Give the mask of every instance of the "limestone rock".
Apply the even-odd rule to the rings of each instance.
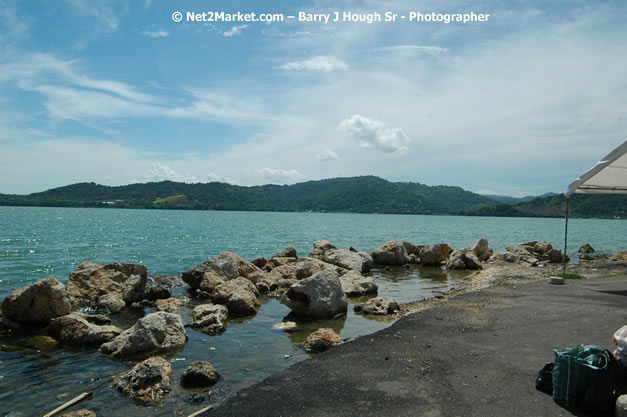
[[[66,285],[66,290],[70,296],[76,299],[98,302],[101,297],[109,294],[113,294],[127,305],[131,305],[134,301],[140,301],[145,298],[145,292],[147,280],[147,270],[146,265],[118,263],[104,265],[92,262],[83,262],[72,272]]]
[[[291,321],[286,321],[288,322],[284,322],[278,323],[272,326],[272,328],[281,330],[287,332],[292,332],[298,330],[298,326],[295,322]]]
[[[162,312],[154,312],[140,319],[130,328],[123,332],[110,342],[102,344],[100,348],[101,353],[117,359],[128,359],[142,356],[144,357],[154,352],[171,350],[179,348],[185,344],[187,337],[181,316],[175,314]]]
[[[475,270],[481,268],[481,262],[472,250],[468,249],[460,249],[453,252],[447,261],[446,268],[450,270],[461,269],[468,269]]]
[[[176,313],[180,311],[180,310],[185,304],[184,300],[177,298],[169,298],[165,299],[160,299],[155,302],[155,306],[157,310],[169,313]]]
[[[409,259],[407,251],[403,242],[399,240],[393,240],[387,242],[383,245],[372,252],[371,255],[375,264],[388,265],[402,265],[408,263]]]
[[[260,295],[255,285],[247,279],[239,277],[216,287],[213,292],[211,297],[213,302],[219,304],[225,304],[228,309],[230,316],[235,317],[245,316],[255,314],[260,307],[259,298]]]
[[[90,410],[84,409],[79,409],[81,410],[76,410],[71,412],[62,414],[60,417],[96,417],[96,413]]]
[[[226,327],[226,321],[228,317],[228,310],[225,305],[211,304],[203,304],[195,307],[192,312],[191,317],[193,322],[192,327],[209,334],[217,334],[223,332]]]
[[[309,352],[316,353],[322,352],[330,349],[342,343],[341,337],[331,328],[321,328],[309,335],[303,343],[304,349]]]
[[[208,271],[204,273],[204,274],[199,284],[199,289],[209,293],[213,292],[216,287],[223,284],[227,282],[227,280],[217,273],[212,271]]]
[[[54,276],[49,276],[39,280],[35,283],[29,286],[14,290],[6,297],[2,304],[3,317],[11,321],[23,324],[47,324],[50,319],[68,314],[71,310],[72,305],[71,301],[66,292],[66,287],[61,283],[56,280]]]
[[[161,299],[166,299],[170,298],[171,294],[169,290],[164,287],[160,285],[158,285],[150,287],[146,294],[146,299],[147,299],[151,301],[155,301]]]
[[[354,310],[363,314],[383,315],[393,314],[401,310],[398,304],[395,300],[388,298],[382,297],[379,297],[368,300],[366,303],[355,305]]]
[[[199,388],[212,386],[219,380],[220,376],[216,369],[207,361],[195,361],[190,366],[185,369],[181,377],[181,384],[186,387],[195,387]]]
[[[534,253],[538,255],[544,255],[546,254],[553,249],[552,245],[550,243],[546,242],[539,242],[534,245],[533,253]]]
[[[122,329],[111,325],[98,325],[90,323],[83,316],[73,313],[68,315],[52,319],[49,324],[48,331],[51,336],[62,344],[68,345],[85,346],[99,346],[112,340],[122,333]]]
[[[322,259],[326,251],[332,249],[336,249],[336,248],[330,241],[326,240],[319,240],[313,243],[314,248],[312,252],[309,254],[309,257],[320,259]]]
[[[289,307],[297,314],[311,317],[322,318],[332,317],[337,315],[346,313],[348,303],[337,274],[334,270],[326,269],[309,278],[304,279],[291,286],[283,295],[280,302]]]
[[[196,266],[187,271],[182,274],[182,279],[194,289],[200,289],[201,282],[205,276],[205,272],[214,272],[226,280],[231,280],[241,276],[245,278],[250,274],[260,269],[256,266],[235,253],[229,252],[222,252],[210,260],[202,264]]]
[[[366,277],[355,271],[350,271],[339,277],[342,288],[345,294],[350,297],[372,294],[376,294],[378,291],[378,286],[372,277]]]
[[[489,259],[492,253],[491,249],[489,247],[488,239],[482,238],[475,242],[471,248],[471,250],[478,259],[479,261],[483,262]]]
[[[155,356],[147,359],[134,366],[131,370],[116,377],[113,383],[115,389],[143,405],[147,405],[161,402],[168,395],[171,390],[171,383],[170,376],[173,372],[171,364],[161,357]]]
[[[322,256],[322,260],[328,263],[339,266],[343,268],[356,271],[361,273],[369,271],[375,265],[371,256],[365,253],[354,252],[347,249],[328,249]]]
[[[419,253],[419,260],[422,265],[429,266],[439,266],[446,262],[447,258],[448,259],[450,247],[445,243],[442,243],[431,246],[423,246]]]
[[[613,254],[613,255],[610,256],[609,260],[613,262],[627,262],[627,250],[623,251],[621,251]]]
[[[289,281],[300,280],[308,278],[325,269],[332,268],[338,271],[345,272],[346,270],[340,267],[335,266],[315,258],[300,258],[294,262],[276,267],[270,272],[261,277],[255,277],[258,290],[262,292],[271,291],[275,291],[281,287],[278,283]]]
[[[298,258],[296,249],[292,246],[289,246],[284,249],[273,256],[272,258],[286,258],[284,257],[293,258]]]
[[[111,314],[116,314],[122,311],[126,306],[125,301],[121,298],[119,294],[115,293],[110,293],[100,296],[97,300],[97,304],[99,308],[107,310]]]
[[[595,251],[589,243],[587,243],[585,244],[579,248],[578,252],[580,253],[584,253],[588,254],[596,252]]]

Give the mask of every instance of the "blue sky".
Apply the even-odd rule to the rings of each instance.
[[[169,179],[190,182],[222,181],[241,185],[282,184],[340,176],[377,175],[392,181],[410,181],[433,185],[455,185],[477,192],[519,196],[564,190],[568,184],[627,137],[627,6],[625,2],[555,1],[299,1],[254,2],[250,1],[71,0],[23,2],[0,0],[0,193],[29,193],[82,181],[113,185]],[[487,23],[384,22],[373,23],[284,21],[280,22],[173,22],[174,12],[280,13],[284,14],[349,12],[356,13],[490,13]]]

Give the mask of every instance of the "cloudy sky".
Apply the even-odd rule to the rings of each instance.
[[[376,175],[392,181],[410,181],[433,185],[455,185],[477,192],[519,196],[564,190],[568,184],[627,137],[627,4],[623,1],[504,1],[384,0],[236,1],[98,0],[30,1],[0,0],[0,193],[28,193],[77,182],[91,181],[108,185],[164,180],[192,182],[222,181],[240,185],[283,184],[342,176]],[[366,13],[490,13],[487,23],[391,22],[300,22],[296,18],[274,23],[186,21],[186,12],[277,13]],[[172,21],[176,10],[183,13],[183,22]]]

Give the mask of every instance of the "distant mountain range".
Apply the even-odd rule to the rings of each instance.
[[[526,202],[539,198],[546,197],[550,197],[558,195],[557,193],[550,192],[537,196],[513,197],[508,196],[496,195],[482,194],[482,195],[500,203],[509,204],[511,205],[514,204]]]
[[[550,193],[542,196],[519,198],[500,196],[484,196],[452,186],[431,186],[408,182],[392,182],[373,176],[362,176],[311,181],[290,185],[269,185],[245,187],[216,182],[191,184],[167,181],[111,187],[92,183],[81,183],[65,186],[27,195],[10,195],[0,194],[0,205],[27,206],[90,207],[255,211],[380,213],[395,214],[427,214],[450,215],[562,217],[564,213],[565,197],[561,194]],[[571,216],[577,217],[627,218],[627,196],[605,195],[576,195],[571,200]]]

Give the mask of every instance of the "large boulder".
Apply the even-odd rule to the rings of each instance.
[[[209,334],[217,334],[223,332],[226,328],[226,321],[228,317],[228,310],[226,306],[217,304],[203,304],[195,307],[192,312],[191,316],[192,320],[192,327]]]
[[[84,317],[75,313],[52,319],[48,328],[48,333],[61,344],[81,346],[99,346],[112,340],[122,333],[122,329],[111,325],[98,325],[91,323]]]
[[[292,246],[288,246],[273,256],[272,258],[298,258],[296,249]]]
[[[440,244],[436,244],[432,246],[425,246],[421,247],[419,254],[419,260],[422,265],[429,266],[439,266],[446,262],[448,258],[450,248],[445,242]]]
[[[387,242],[383,245],[372,252],[371,255],[375,264],[388,265],[402,265],[407,263],[410,261],[404,242],[399,240],[393,240]]]
[[[326,240],[319,240],[313,243],[314,248],[312,252],[309,254],[309,257],[320,259],[322,259],[326,251],[332,249],[336,249],[336,248],[330,241]]]
[[[370,294],[377,294],[378,290],[378,286],[372,277],[366,277],[356,271],[349,271],[339,277],[342,288],[347,297],[352,297]]]
[[[235,317],[245,316],[255,314],[260,307],[259,297],[260,295],[255,285],[247,279],[241,277],[229,281],[216,287],[212,293],[211,299],[214,303],[226,305],[230,316]]]
[[[369,300],[364,303],[355,305],[354,310],[355,312],[359,312],[366,315],[370,314],[375,315],[385,315],[394,314],[400,310],[398,303],[394,300],[390,298],[381,297],[377,297]]]
[[[39,280],[35,283],[29,286],[14,290],[6,297],[2,304],[3,317],[11,321],[26,324],[46,324],[53,318],[65,315],[70,313],[72,307],[72,303],[66,292],[66,288],[62,283],[58,282],[54,276],[49,276]]]
[[[181,385],[188,387],[193,387],[197,388],[208,387],[215,384],[220,379],[220,375],[216,369],[207,361],[196,361],[191,364],[184,371],[181,377]]]
[[[366,253],[360,252],[356,252],[346,249],[329,249],[322,255],[322,260],[328,263],[347,269],[356,271],[361,273],[370,271],[374,265],[372,257]]]
[[[464,249],[455,250],[451,255],[448,260],[446,264],[446,268],[450,270],[467,269],[476,270],[481,268],[481,262],[479,259],[471,249],[464,248]]]
[[[76,299],[97,302],[99,306],[112,310],[110,306],[118,306],[122,303],[128,306],[134,302],[144,299],[146,295],[147,271],[146,265],[121,263],[114,263],[105,265],[93,262],[82,262],[70,275],[66,287],[67,294]],[[109,297],[101,299],[105,294]]]
[[[202,264],[195,266],[182,274],[182,279],[194,289],[200,289],[201,282],[205,276],[205,272],[213,272],[220,276],[226,280],[231,280],[241,276],[245,278],[250,274],[260,269],[256,266],[235,253],[229,252],[222,252],[210,260]]]
[[[120,392],[133,399],[140,404],[144,405],[148,405],[161,402],[168,395],[171,390],[171,382],[170,377],[173,372],[171,364],[159,356],[155,356],[147,359],[134,366],[131,370],[116,377],[113,383],[113,387]]]
[[[341,337],[331,328],[321,328],[309,335],[303,343],[303,347],[307,352],[318,353],[328,350],[342,343]]]
[[[320,318],[327,318],[346,313],[348,304],[337,273],[332,270],[328,269],[322,271],[311,277],[302,280],[291,286],[283,295],[280,302],[289,307],[297,314],[305,316]]]
[[[484,262],[489,259],[493,252],[489,247],[488,240],[484,238],[480,238],[480,239],[476,241],[470,249],[479,260],[480,261]]]
[[[294,284],[298,280],[308,278],[325,269],[332,268],[338,270],[345,271],[345,269],[327,263],[315,258],[300,258],[293,262],[276,267],[270,272],[264,275],[252,274],[248,279],[254,282],[258,290],[262,292],[274,291],[282,287],[281,282],[291,282],[290,286]]]
[[[123,332],[110,342],[102,344],[100,348],[101,353],[112,357],[116,359],[126,359],[140,357],[144,357],[154,352],[172,350],[180,348],[185,344],[187,337],[181,316],[175,314],[162,312],[154,312],[140,319],[130,328]]]

